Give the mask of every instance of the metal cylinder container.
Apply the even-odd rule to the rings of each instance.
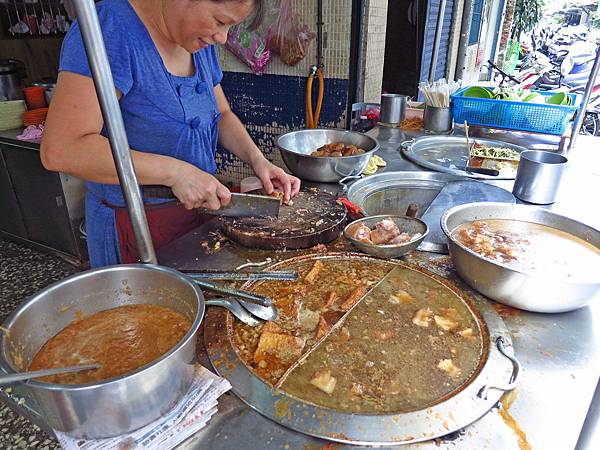
[[[437,133],[442,133],[449,132],[453,126],[453,116],[451,107],[433,107],[426,104],[423,119],[423,128],[427,131]]]
[[[22,79],[24,75],[24,64],[20,61],[12,59],[4,59],[0,61],[0,101],[7,101],[23,99],[22,84]]]
[[[545,151],[533,150],[528,150],[521,153],[518,169],[513,188],[513,194],[519,199],[530,203],[541,204],[549,204],[554,203],[561,179],[568,160],[567,158],[559,154]]]
[[[405,118],[405,111],[409,97],[405,95],[387,93],[381,95],[380,122],[390,124],[398,124]]]
[[[205,307],[202,291],[190,278],[174,270],[154,265],[132,264],[106,267],[77,274],[52,285],[35,295],[17,309],[3,324],[5,332],[1,336],[0,369],[9,374],[26,370],[34,356],[47,341],[81,315],[89,315],[104,310],[130,304],[153,304],[169,308],[187,317],[192,323],[191,328],[178,344],[158,359],[132,372],[103,381],[84,384],[63,385],[31,380],[26,383],[27,394],[26,402],[32,406],[52,428],[82,438],[104,438],[125,434],[148,424],[167,413],[187,392],[193,380],[196,342]]]

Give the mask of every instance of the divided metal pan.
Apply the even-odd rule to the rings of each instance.
[[[395,414],[365,414],[347,413],[318,406],[291,396],[259,378],[240,359],[230,339],[230,331],[233,319],[225,310],[208,311],[205,326],[205,341],[209,357],[216,371],[231,382],[235,394],[243,401],[258,412],[287,427],[306,434],[338,442],[359,445],[392,445],[429,440],[462,428],[479,419],[495,405],[504,391],[513,388],[519,371],[519,365],[514,359],[509,332],[500,318],[484,299],[470,296],[444,280],[423,270],[418,270],[434,278],[459,295],[461,299],[471,305],[484,333],[485,347],[478,370],[454,395],[422,410]],[[308,255],[281,262],[271,268],[281,269],[300,261],[337,258],[382,261],[362,255],[337,253],[321,255]]]

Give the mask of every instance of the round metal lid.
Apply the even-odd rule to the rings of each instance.
[[[516,172],[509,176],[492,176],[467,172],[458,168],[467,166],[469,159],[467,147],[465,138],[461,136],[424,136],[405,142],[401,147],[403,155],[408,159],[421,166],[436,171],[454,175],[478,179],[495,180],[510,180],[515,178]],[[520,152],[528,149],[518,145],[506,142],[483,138],[476,138],[475,141],[479,144],[497,147],[505,147]]]
[[[227,311],[219,309],[209,310],[205,324],[205,342],[209,357],[216,371],[231,382],[233,392],[243,401],[258,412],[287,427],[306,434],[338,442],[359,445],[392,445],[429,440],[460,429],[476,421],[495,405],[505,390],[512,388],[518,371],[518,363],[514,360],[509,333],[501,319],[489,304],[482,297],[471,297],[446,281],[429,273],[435,279],[475,306],[482,330],[486,332],[484,336],[485,348],[478,370],[454,395],[424,409],[403,413],[365,414],[343,412],[315,405],[296,398],[272,386],[254,374],[241,360],[230,340],[229,325],[232,319]],[[335,254],[315,256],[313,258],[332,258]]]

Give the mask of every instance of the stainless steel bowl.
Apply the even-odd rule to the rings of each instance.
[[[375,256],[382,258],[397,258],[409,253],[417,248],[428,234],[428,226],[422,221],[416,218],[406,216],[388,215],[378,215],[376,216],[371,216],[359,219],[347,225],[344,230],[344,236],[356,247],[363,252]],[[421,236],[406,243],[399,244],[377,245],[361,242],[350,236],[349,229],[358,224],[363,224],[370,228],[374,228],[376,223],[388,218],[395,222],[401,232],[406,232],[412,234],[421,233]]]
[[[600,298],[600,278],[594,282],[572,282],[565,278],[550,277],[525,273],[486,259],[461,244],[451,236],[452,231],[462,224],[470,221],[486,219],[506,219],[530,222],[549,226],[580,238],[600,249],[600,231],[569,218],[559,215],[548,210],[526,205],[488,202],[482,202],[457,206],[448,210],[441,218],[441,226],[448,239],[450,254],[454,265],[461,278],[474,289],[494,300],[513,307],[536,312],[556,313],[574,310]]]
[[[182,340],[170,351],[155,361],[133,372],[101,382],[76,385],[60,385],[31,380],[24,387],[28,390],[26,399],[52,428],[83,438],[101,438],[119,435],[138,429],[167,413],[188,390],[193,380],[196,342],[205,307],[202,292],[187,276],[170,269],[158,266],[133,264],[107,267],[77,274],[52,285],[34,296],[15,311],[3,324],[5,331],[1,336],[0,368],[8,373],[24,370],[43,344],[74,320],[76,316],[89,314],[127,304],[154,304],[170,308],[182,314],[192,321],[192,327]]]
[[[346,177],[360,175],[367,165],[370,158],[379,148],[379,144],[374,138],[358,132],[334,129],[307,129],[290,132],[280,136],[277,140],[277,145],[280,150],[283,160],[293,174],[303,179],[318,182],[336,182]],[[352,144],[365,150],[363,154],[351,156],[333,157],[322,157],[310,156],[311,153],[323,145],[332,143]]]

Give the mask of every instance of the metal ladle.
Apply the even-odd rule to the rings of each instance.
[[[34,378],[57,375],[67,373],[96,369],[100,368],[102,365],[94,363],[94,364],[79,365],[60,368],[53,368],[34,371],[23,372],[6,375],[0,375],[0,385],[10,384],[15,382],[28,380]]]

